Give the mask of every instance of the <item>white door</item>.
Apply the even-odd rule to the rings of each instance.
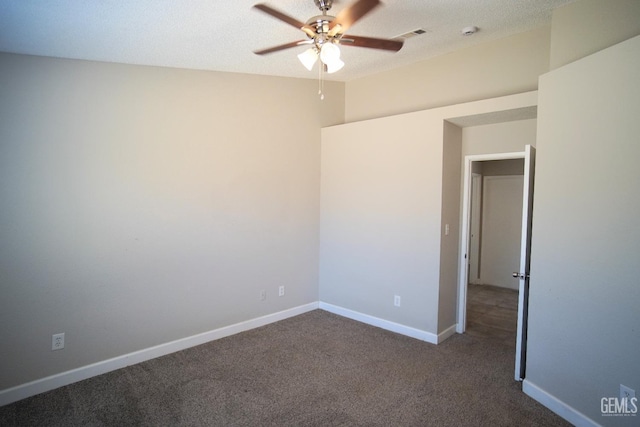
[[[519,279],[518,321],[517,326],[515,372],[515,379],[520,381],[525,378],[527,331],[528,302],[529,290],[530,253],[531,243],[532,214],[533,202],[533,190],[535,162],[535,148],[529,145],[525,146],[524,171],[523,204],[522,231],[520,261],[520,270],[512,274]]]

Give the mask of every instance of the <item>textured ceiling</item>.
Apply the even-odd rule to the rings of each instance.
[[[307,71],[297,60],[296,55],[307,48],[302,46],[264,56],[254,55],[252,51],[306,38],[303,32],[252,8],[253,3],[263,2],[303,22],[320,13],[312,0],[0,0],[0,51],[57,57],[125,63],[306,78],[315,78],[316,73]],[[425,29],[427,33],[406,40],[404,47],[398,53],[362,48],[342,47],[342,58],[347,64],[342,70],[327,77],[331,80],[346,81],[420,61],[475,44],[504,37],[550,24],[552,9],[575,0],[383,0],[383,4],[352,26],[347,33],[362,36],[392,38],[419,28]],[[335,15],[353,0],[335,0],[330,14]],[[479,27],[480,31],[471,37],[461,36],[461,28],[472,25]]]

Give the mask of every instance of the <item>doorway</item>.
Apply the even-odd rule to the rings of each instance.
[[[517,325],[518,291],[518,279],[513,277],[512,272],[518,267],[522,222],[522,204],[513,202],[522,198],[523,191],[524,159],[479,160],[472,163],[470,206],[469,249],[467,260],[468,265],[466,333],[500,342],[515,349]]]
[[[497,286],[492,291],[500,291],[504,288],[503,297],[506,296],[508,287],[517,290],[517,325],[515,333],[516,379],[523,380],[525,371],[527,307],[528,303],[528,268],[529,264],[532,196],[533,192],[533,162],[535,158],[535,149],[527,144],[524,152],[466,156],[463,186],[463,202],[461,236],[461,249],[458,300],[458,316],[457,333],[463,333],[466,329],[468,304],[478,304],[478,288],[487,282]],[[483,173],[484,166],[495,166],[500,165],[501,173]],[[515,166],[522,171],[522,179],[513,174],[514,170],[507,165]],[[483,244],[483,240],[490,240],[494,240],[489,244]],[[478,175],[482,175],[482,185],[478,184],[479,179]],[[493,292],[495,298],[500,298],[500,293]],[[471,283],[473,293],[468,291]],[[490,198],[486,193],[494,193]],[[479,190],[484,195],[478,196]],[[514,215],[519,208],[519,213]]]

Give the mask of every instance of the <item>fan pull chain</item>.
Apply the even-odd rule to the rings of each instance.
[[[319,88],[318,93],[320,97],[320,100],[324,100],[323,87],[323,74],[324,68],[323,63],[319,61],[318,67],[319,71]]]

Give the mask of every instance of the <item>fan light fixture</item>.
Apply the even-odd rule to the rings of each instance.
[[[316,46],[306,50],[298,55],[298,59],[310,72],[319,58],[327,73],[331,74],[338,71],[343,68],[345,64],[340,58],[341,53],[337,45],[333,43],[324,43],[319,50]]]
[[[318,52],[316,48],[310,48],[298,55],[298,58],[303,65],[310,71],[311,71],[314,65],[318,58]]]
[[[325,98],[322,93],[323,83],[323,73],[334,73],[342,69],[345,64],[340,58],[341,53],[338,44],[360,47],[386,50],[396,52],[402,48],[403,41],[396,39],[384,39],[351,35],[346,35],[347,30],[357,21],[381,4],[381,0],[355,0],[336,16],[327,15],[327,11],[331,8],[333,0],[313,0],[323,15],[314,16],[304,23],[263,3],[258,3],[252,7],[304,32],[307,39],[292,42],[253,52],[259,55],[263,55],[303,45],[312,45],[309,49],[297,55],[304,67],[311,71],[316,62],[320,59],[319,74],[319,89],[320,99]]]

